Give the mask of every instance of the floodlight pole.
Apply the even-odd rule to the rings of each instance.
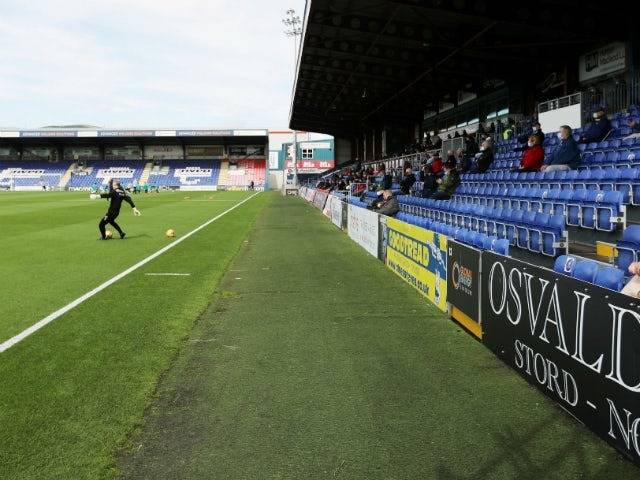
[[[298,54],[299,42],[298,37],[302,36],[301,18],[297,16],[294,9],[291,8],[286,11],[286,16],[282,21],[286,28],[283,34],[294,39],[294,44],[293,82],[295,83]],[[294,129],[292,152],[292,157],[294,177],[294,186],[298,187],[297,151],[297,131]]]

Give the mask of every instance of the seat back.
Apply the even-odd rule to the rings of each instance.
[[[573,271],[576,265],[577,258],[569,255],[560,255],[556,260],[554,266],[554,271],[568,276],[572,276]]]
[[[624,272],[618,268],[612,267],[601,267],[597,272],[595,276],[594,283],[597,285],[616,291],[621,291],[623,287],[624,283]]]
[[[573,270],[572,275],[575,278],[588,282],[593,283],[595,277],[598,270],[598,263],[588,260],[582,260],[578,261]]]

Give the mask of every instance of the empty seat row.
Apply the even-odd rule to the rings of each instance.
[[[552,172],[552,175],[545,175],[541,172],[519,173],[505,173],[501,180],[486,178],[478,180],[463,180],[455,193],[481,195],[482,190],[493,192],[492,196],[499,195],[500,191],[511,188],[539,189],[544,190],[560,189],[575,190],[582,189],[607,191],[614,190],[622,192],[622,204],[640,204],[640,169],[632,168],[626,168],[617,170],[611,170]]]
[[[504,255],[509,255],[509,241],[505,239],[500,239],[497,237],[478,232],[472,230],[435,221],[422,217],[405,213],[400,213],[395,217],[399,220],[427,229],[431,230],[482,250],[489,250]]]
[[[477,205],[496,209],[525,210],[534,213],[542,213],[557,216],[561,216],[566,219],[566,225],[611,232],[617,229],[619,225],[624,225],[626,208],[623,204],[624,193],[616,190],[605,191],[584,189],[570,190],[555,189],[521,188],[495,189],[496,188],[468,189],[462,187],[457,190],[453,198],[454,202],[458,202],[464,205]]]
[[[618,268],[604,265],[597,262],[586,259],[582,259],[569,255],[562,255],[557,258],[554,265],[555,272],[601,286],[612,290],[619,291],[624,287],[624,281],[625,275],[624,271]]]
[[[554,257],[566,251],[568,242],[564,216],[540,212],[487,207],[459,202],[438,201],[408,196],[399,196],[400,212],[402,212],[457,227],[464,228],[501,239],[506,239],[510,244],[532,252]]]

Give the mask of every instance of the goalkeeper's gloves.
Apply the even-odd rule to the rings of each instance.
[[[90,193],[89,198],[93,200],[101,198],[99,194],[91,194]]]
[[[134,207],[132,211],[133,211],[134,216],[140,216],[141,214],[141,213],[138,209]]]

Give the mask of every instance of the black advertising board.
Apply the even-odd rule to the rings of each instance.
[[[447,299],[450,304],[462,312],[473,321],[480,324],[480,278],[481,252],[478,250],[450,239],[448,245],[448,276]]]
[[[640,310],[638,300],[618,293],[558,274],[552,271],[485,251],[482,256],[482,307],[483,343],[529,382],[554,400],[635,463],[640,465]]]

